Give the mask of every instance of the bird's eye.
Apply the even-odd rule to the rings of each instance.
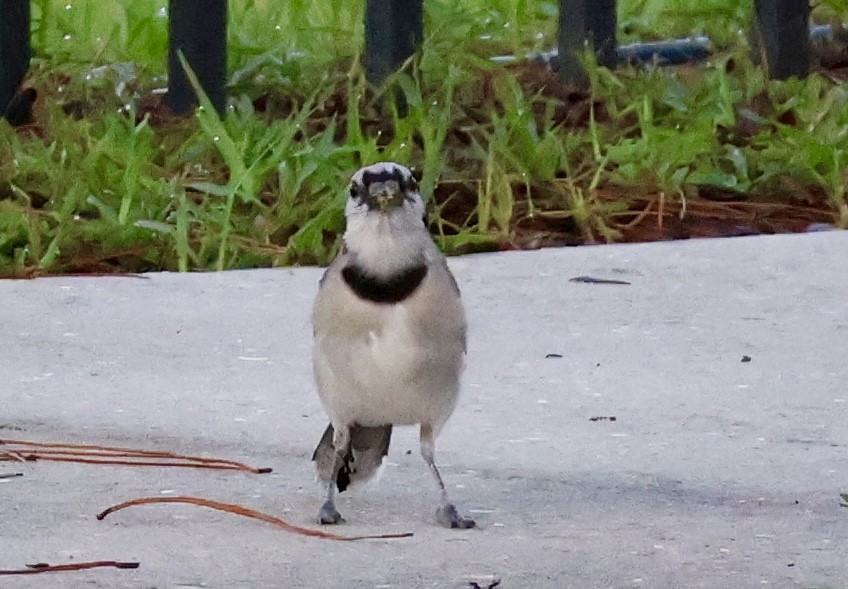
[[[349,191],[350,196],[351,198],[355,198],[357,197],[359,193],[359,189],[357,185],[355,184],[351,184]]]

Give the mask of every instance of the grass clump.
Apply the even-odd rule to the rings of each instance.
[[[170,118],[160,105],[167,46],[167,12],[164,0],[104,0],[100,2],[34,1],[33,39],[36,55],[27,84],[39,90],[34,124],[15,129],[0,121],[0,275],[85,271],[200,270],[326,262],[335,252],[348,176],[361,165],[385,158],[418,167],[424,192],[432,195],[432,227],[440,244],[448,253],[670,236],[667,226],[698,213],[761,230],[771,206],[789,206],[800,229],[814,220],[848,226],[845,168],[848,143],[848,95],[832,72],[815,73],[806,81],[768,82],[747,57],[746,36],[751,10],[729,0],[633,0],[620,2],[621,41],[707,33],[722,47],[709,64],[664,70],[653,68],[607,70],[587,63],[592,86],[587,93],[566,88],[546,69],[530,64],[506,67],[492,65],[491,56],[539,51],[555,46],[557,2],[516,0],[425,3],[427,36],[420,56],[390,82],[394,90],[369,88],[358,65],[362,36],[362,3],[254,0],[230,5],[229,106],[222,120],[207,103],[187,120]],[[391,99],[395,90],[402,95],[409,111],[401,117]],[[831,15],[845,9],[835,0],[825,7]]]

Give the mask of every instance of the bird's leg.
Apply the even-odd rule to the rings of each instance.
[[[347,426],[340,427],[334,424],[333,445],[335,455],[333,471],[327,487],[327,497],[319,512],[318,519],[318,524],[336,524],[344,521],[341,515],[336,508],[334,501],[338,472],[342,465],[350,443],[350,428]]]
[[[440,492],[440,504],[436,511],[437,521],[442,525],[449,528],[471,528],[475,526],[474,519],[460,516],[455,506],[450,502],[446,488],[434,460],[435,442],[432,424],[421,424],[420,431],[420,448],[422,456],[434,477]]]
[[[335,481],[331,481],[328,485],[327,490],[327,496],[326,500],[319,511],[318,518],[318,524],[336,524],[342,522],[343,518],[336,508],[334,503],[335,489]]]

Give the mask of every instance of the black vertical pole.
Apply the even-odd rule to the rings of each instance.
[[[786,79],[793,76],[805,77],[809,74],[811,57],[809,19],[809,0],[755,0],[755,18],[753,40],[754,58],[764,66],[769,77],[773,79]]]
[[[592,48],[597,56],[598,63],[603,66],[612,67],[616,65],[616,0],[560,0],[558,61],[560,78],[567,84],[583,87],[588,81],[579,57],[587,48]]]
[[[16,94],[27,71],[31,54],[30,41],[30,0],[0,0],[0,116],[6,113],[7,108]]]
[[[227,0],[169,0],[169,86],[166,103],[175,113],[186,113],[198,103],[178,57],[180,50],[197,76],[202,87],[219,113],[223,114],[226,102],[225,86],[226,70],[226,38]]]
[[[397,70],[419,47],[423,38],[423,0],[367,0],[365,12],[365,47],[363,60],[368,81],[379,86],[387,77]]]

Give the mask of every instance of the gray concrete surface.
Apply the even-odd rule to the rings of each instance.
[[[353,534],[412,531],[410,539],[337,543],[291,535],[263,523],[189,506],[142,506],[96,522],[94,514],[113,503],[144,495],[192,494],[246,505],[310,525],[322,500],[308,458],[326,422],[311,381],[309,309],[321,271],[314,268],[108,278],[65,277],[0,283],[0,438],[125,445],[230,458],[275,468],[271,475],[0,461],[0,472],[23,471],[24,477],[0,481],[0,568],[106,559],[141,561],[141,568],[2,578],[2,587],[235,588],[286,587],[356,588],[485,587],[496,577],[503,587],[848,587],[848,509],[839,507],[839,492],[848,490],[848,232],[582,248],[472,256],[450,260],[465,296],[471,325],[468,365],[461,404],[438,441],[437,457],[457,503],[478,518],[479,529],[457,532],[436,527],[431,516],[437,497],[410,428],[399,430],[380,483],[339,501],[348,522],[337,531]],[[569,282],[578,275],[625,279],[629,286]]]

